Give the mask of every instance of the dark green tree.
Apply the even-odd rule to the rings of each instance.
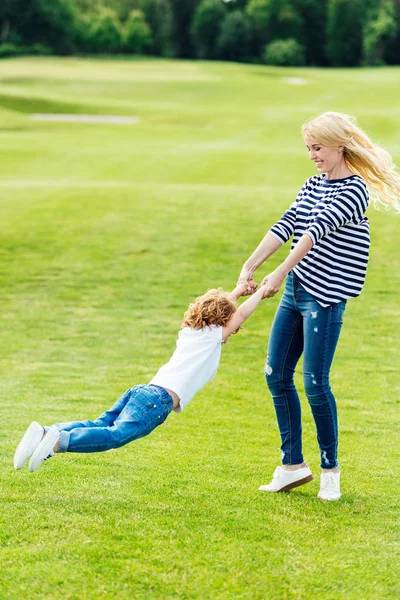
[[[124,44],[124,48],[130,52],[139,54],[151,46],[152,42],[151,30],[145,20],[144,13],[139,10],[134,10],[130,12],[124,28],[125,37]]]
[[[134,2],[134,7],[142,10],[149,25],[152,33],[152,44],[148,51],[151,53],[157,55],[168,57],[173,55],[173,15],[170,0],[130,0]]]
[[[222,59],[241,62],[245,62],[249,60],[251,51],[251,27],[248,20],[241,10],[235,10],[227,14],[221,26],[221,31],[217,42],[219,55]]]
[[[383,57],[386,63],[394,65],[396,64],[400,64],[400,0],[396,0],[395,5],[395,12],[396,32],[394,37],[385,44],[385,48]]]
[[[325,48],[327,17],[327,10],[328,0],[296,0],[295,5],[302,22],[300,40],[304,46],[305,50],[305,56],[306,64],[311,65],[322,66],[326,64]]]
[[[119,52],[122,50],[123,42],[123,35],[121,25],[118,19],[116,12],[109,8],[102,8],[92,19],[90,23],[90,46],[93,51],[103,53],[110,53]]]
[[[328,7],[326,53],[330,65],[335,66],[357,66],[361,63],[363,51],[363,33],[364,17],[362,0],[329,0]]]
[[[174,56],[182,58],[190,58],[195,56],[196,54],[193,41],[191,35],[191,25],[194,13],[201,0],[171,0],[173,19],[173,52]]]
[[[364,32],[364,54],[365,62],[371,65],[380,64],[384,62],[385,49],[387,44],[396,37],[397,30],[396,15],[396,9],[394,0],[378,0],[375,9],[370,10]]]
[[[77,13],[74,3],[69,0],[3,0],[0,5],[0,34],[2,42],[11,41],[27,45],[40,44],[52,49],[56,54],[68,54],[74,51],[76,39],[76,27]]]
[[[282,40],[276,39],[265,47],[263,58],[264,63],[269,65],[284,66],[305,66],[305,51],[303,46],[296,40],[292,38],[288,38]]]
[[[259,56],[265,45],[276,39],[281,39],[292,38],[300,41],[302,36],[303,21],[298,9],[296,0],[250,0],[246,7],[245,12],[250,21],[252,28],[252,41],[253,53]]]
[[[212,59],[217,57],[217,42],[223,20],[226,14],[226,10],[223,4],[222,0],[203,0],[197,8],[194,14],[191,31],[198,58]]]

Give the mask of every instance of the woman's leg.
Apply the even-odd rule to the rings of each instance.
[[[140,385],[131,389],[128,399],[125,403],[124,407],[112,424],[104,426],[85,426],[81,427],[79,421],[77,427],[69,430],[64,429],[60,430],[60,439],[59,452],[98,452],[122,446],[134,440],[149,434],[154,428],[164,422],[173,407],[173,401],[170,395],[163,389],[156,386]]]
[[[330,370],[342,326],[345,301],[325,308],[318,304],[312,296],[304,292],[300,305],[303,316],[304,338],[304,360],[303,371],[305,390],[312,412],[316,426],[321,458],[321,469],[336,469],[339,465],[337,457],[338,447],[338,426],[336,402],[330,386]]]
[[[294,384],[294,376],[295,368],[303,350],[303,334],[302,317],[296,308],[292,298],[291,287],[287,286],[274,319],[269,340],[267,361],[265,367],[265,373],[267,384],[272,395],[281,437],[282,465],[299,465],[303,464],[302,443],[301,409],[299,397]]]

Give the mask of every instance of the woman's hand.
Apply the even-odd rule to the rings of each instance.
[[[242,295],[245,296],[253,294],[258,288],[258,284],[254,280],[252,271],[244,266],[241,272],[238,280],[237,285],[246,284],[246,287]]]
[[[284,273],[278,269],[277,269],[271,273],[264,278],[260,285],[261,286],[266,285],[265,291],[263,297],[266,298],[273,297],[279,290],[285,277]]]

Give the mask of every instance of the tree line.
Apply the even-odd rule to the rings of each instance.
[[[124,53],[129,54],[148,54],[154,56],[247,62],[286,66],[349,66],[391,64],[400,64],[400,0],[0,0],[0,58],[21,54],[55,54],[59,55]]]

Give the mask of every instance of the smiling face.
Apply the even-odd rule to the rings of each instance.
[[[325,173],[330,174],[333,172],[337,171],[344,162],[343,151],[343,146],[324,146],[311,137],[306,135],[304,139],[309,153],[309,158],[314,162],[319,173]]]

